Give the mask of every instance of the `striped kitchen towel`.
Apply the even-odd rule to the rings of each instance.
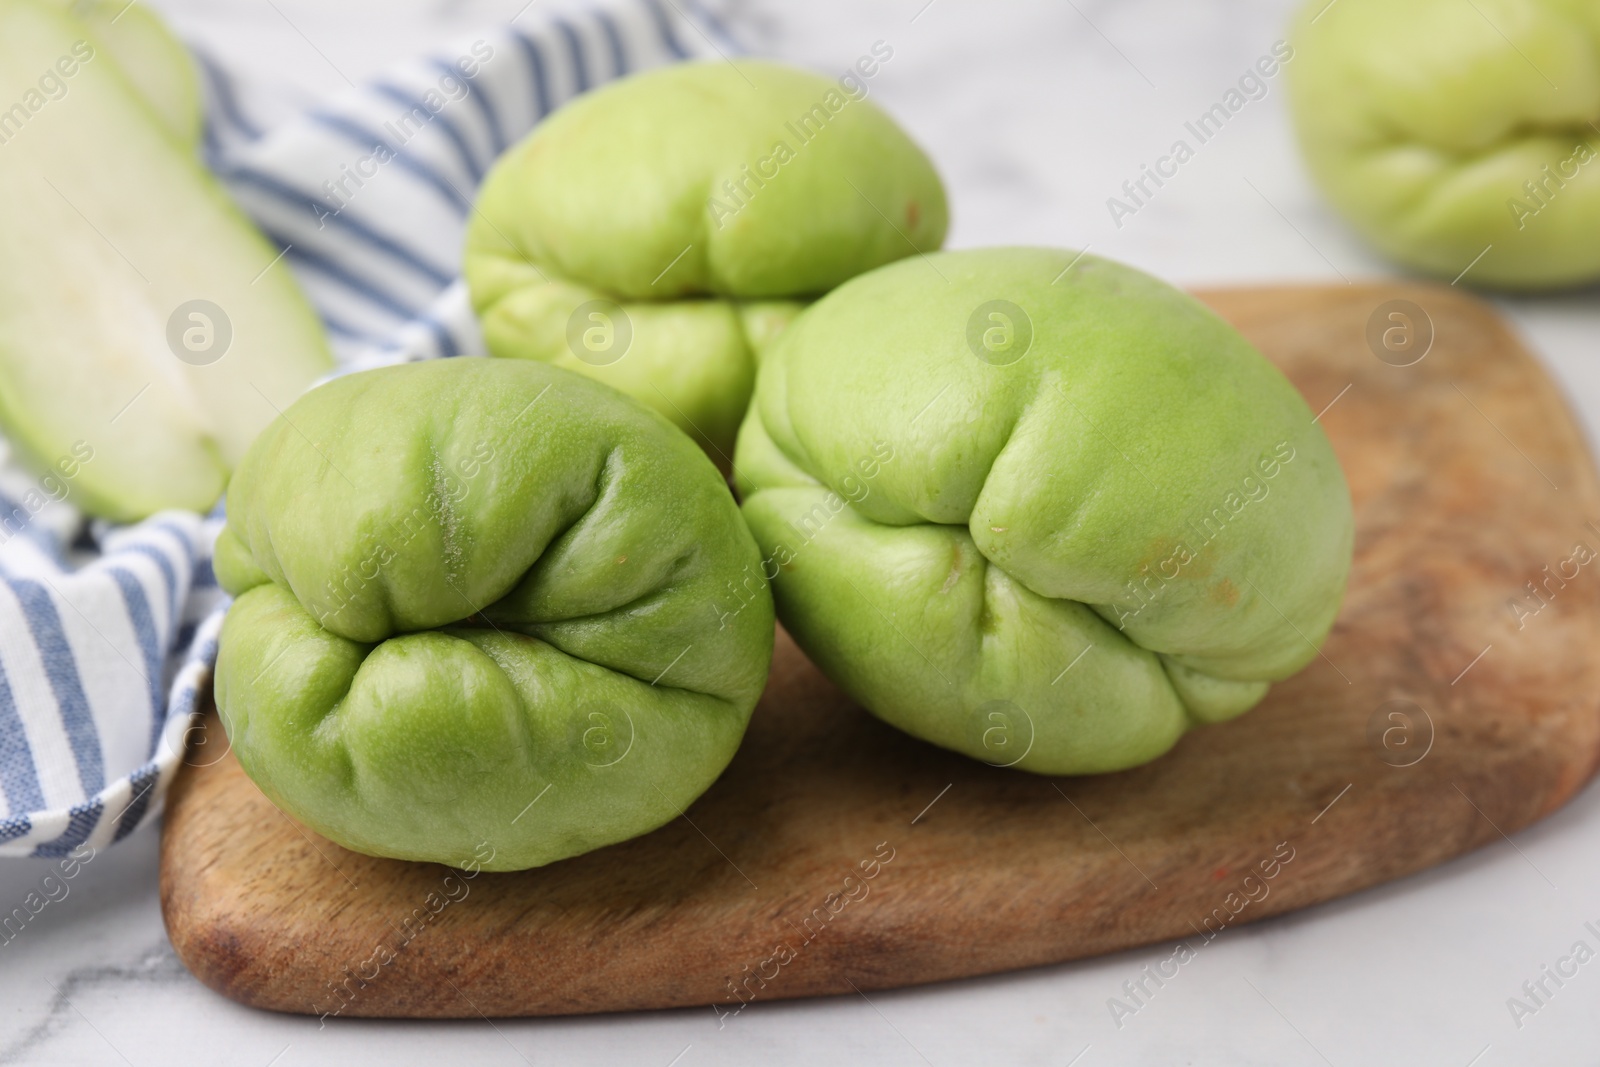
[[[196,55],[206,92],[205,158],[237,200],[279,248],[329,331],[341,372],[402,360],[481,353],[481,343],[458,269],[464,228],[477,187],[497,155],[563,102],[602,82],[661,64],[740,51],[712,14],[689,0],[542,0],[512,21],[342,94],[308,112],[271,124],[272,90],[245,86],[207,54]],[[64,500],[60,483],[20,473],[0,440],[0,855],[57,856],[119,840],[156,814],[208,693],[226,597],[216,585],[209,555],[223,517],[169,511],[127,528],[85,520]]]

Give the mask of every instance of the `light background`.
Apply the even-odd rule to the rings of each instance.
[[[0,1063],[197,1064],[254,1067],[363,1063],[592,1064],[691,1067],[714,1064],[1016,1064],[1423,1065],[1592,1064],[1600,1058],[1600,960],[1592,961],[1519,1031],[1505,1001],[1585,934],[1584,921],[1600,922],[1600,788],[1591,787],[1560,813],[1518,835],[1430,872],[1324,906],[1225,933],[1118,1030],[1105,1003],[1144,966],[1168,955],[1169,946],[1001,976],[861,997],[756,1005],[720,1030],[711,1009],[559,1020],[440,1023],[329,1022],[252,1012],[214,995],[188,976],[170,951],[158,909],[154,831],[100,854],[16,941],[0,949]],[[1140,0],[981,4],[966,0],[840,0],[724,2],[733,30],[760,51],[837,73],[881,39],[895,50],[871,92],[928,150],[947,180],[953,208],[952,247],[1019,242],[1091,248],[1185,285],[1358,281],[1396,273],[1355,239],[1311,188],[1291,141],[1281,75],[1119,230],[1104,204],[1283,35],[1292,4],[1262,0]],[[254,79],[283,84],[308,102],[401,59],[515,16],[523,1],[325,0],[157,0],[179,30]],[[1600,292],[1496,302],[1567,390],[1592,438],[1600,416]],[[0,904],[21,901],[50,867],[43,860],[0,863]]]

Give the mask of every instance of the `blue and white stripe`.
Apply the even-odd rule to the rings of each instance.
[[[33,520],[12,522],[0,554],[0,854],[60,855],[84,842],[98,847],[124,836],[148,813],[177,765],[185,730],[207,684],[223,596],[211,575],[209,552],[222,519],[178,512],[164,513],[134,527],[100,529],[86,560],[39,513]],[[27,514],[27,493],[8,472],[0,505],[6,515]]]
[[[374,344],[412,359],[481,353],[482,343],[458,278],[463,231],[477,187],[496,157],[552,110],[593,86],[644,68],[730,50],[714,22],[689,22],[681,0],[621,0],[578,7],[541,4],[513,23],[443,53],[399,66],[371,83],[340,94],[293,122],[262,133],[241,93],[213,63],[206,70],[215,103],[208,149],[213,167],[236,198],[279,246],[327,325],[342,362],[372,358]],[[380,148],[390,158],[379,166],[370,163]],[[469,56],[470,78],[457,63]]]
[[[211,57],[196,55],[206,93],[205,159],[279,249],[329,330],[342,371],[379,363],[481,353],[482,345],[460,275],[460,246],[475,192],[496,156],[562,103],[597,85],[651,66],[737,51],[725,31],[698,6],[679,0],[600,0],[580,5],[542,2],[513,22],[428,58],[404,64],[287,122],[266,123],[251,91]],[[120,839],[154,815],[184,753],[186,737],[207,702],[226,597],[212,575],[211,552],[223,515],[167,512],[128,528],[89,523],[18,470],[0,439],[0,855],[60,856],[85,843],[98,848]],[[364,174],[347,175],[380,147],[392,158]],[[478,59],[470,78],[455,64],[462,55]]]

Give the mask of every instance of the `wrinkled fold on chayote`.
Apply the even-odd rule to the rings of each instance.
[[[604,381],[661,412],[725,463],[751,391],[758,354],[807,300],[866,270],[941,245],[948,221],[943,187],[927,157],[870,99],[862,78],[833,80],[768,62],[741,60],[674,65],[621,80],[574,99],[501,157],[485,181],[468,227],[463,268],[491,355],[547,361]]]
[[[991,763],[1051,774],[1105,772],[1137,765],[1165,752],[1191,724],[1236,717],[1313,658],[1334,621],[1352,556],[1352,516],[1348,489],[1328,441],[1300,396],[1240,335],[1192,298],[1132,269],[1090,256],[1044,249],[1001,248],[938,254],[885,267],[844,284],[803,313],[766,355],[736,456],[738,483],[782,622],[823,671],[874,714],[913,735]]]
[[[1295,58],[1285,65],[1299,138],[1312,174],[1327,195],[1367,239],[1401,264],[1464,284],[1519,290],[1578,285],[1600,279],[1600,7],[1591,0],[1338,0],[1309,0],[1296,20],[1292,40]]]
[[[756,547],[716,469],[694,443],[656,414],[592,381],[540,363],[463,359],[384,368],[334,380],[301,398],[254,443],[233,478],[215,561],[220,582],[238,598],[224,624],[216,674],[218,708],[242,767],[277,805],[341,845],[370,854],[459,864],[492,850],[491,870],[536,866],[645,833],[679,814],[717,777],[734,753],[765,681],[773,640],[771,602],[762,590],[747,591],[737,612],[726,610],[727,588],[758,562]]]

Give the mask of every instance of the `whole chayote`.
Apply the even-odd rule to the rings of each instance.
[[[727,487],[702,451],[661,417],[596,382],[536,362],[460,359],[383,368],[337,379],[303,396],[255,441],[234,476],[215,560],[219,580],[237,599],[224,624],[216,672],[217,704],[240,764],[276,804],[327,837],[363,853],[457,864],[491,851],[488,870],[534,867],[644,833],[678,815],[717,777],[733,755],[766,679],[773,639],[771,602],[762,590],[748,591],[737,613],[717,609],[727,587],[760,558]]]
[[[547,361],[604,381],[661,412],[724,461],[750,397],[758,353],[807,300],[870,268],[941,245],[947,225],[946,201],[939,178],[920,149],[867,96],[869,82],[854,76],[836,81],[772,63],[744,60],[676,65],[630,77],[576,98],[503,155],[486,179],[469,225],[463,268],[491,355]]]
[[[1190,725],[1237,716],[1314,657],[1335,618],[1352,556],[1352,511],[1345,480],[1327,439],[1293,386],[1235,331],[1191,297],[1139,272],[1095,257],[1045,249],[1003,248],[935,254],[881,268],[842,285],[801,314],[766,355],[735,459],[745,516],[756,536],[781,621],[823,671],[874,714],[911,734],[998,765],[1056,775],[1111,771],[1146,762],[1167,750]]]
[[[1285,66],[1301,145],[1316,182],[1365,237],[1398,262],[1448,280],[1519,291],[1600,281],[1600,37],[1600,4],[1588,0],[1312,0],[1300,12],[1292,36],[1295,58]]]

